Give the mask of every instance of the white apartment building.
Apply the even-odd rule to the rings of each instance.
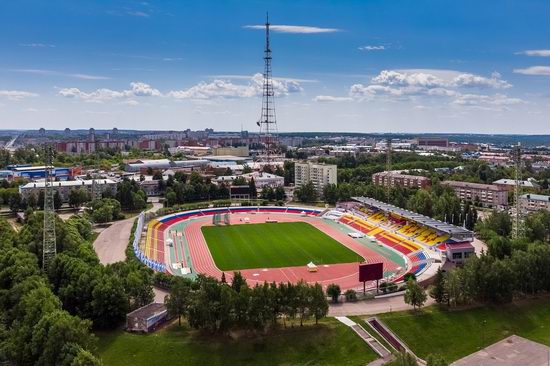
[[[84,188],[91,196],[92,192],[92,184],[93,180],[75,180],[73,181],[55,181],[52,185],[53,190],[59,192],[62,202],[69,202],[69,193],[74,189]],[[20,186],[19,189],[22,198],[27,199],[34,193],[36,199],[42,190],[43,192],[45,185],[45,181],[33,182]],[[110,179],[96,179],[95,182],[97,188],[95,190],[95,198],[101,198],[102,193],[109,189],[114,196],[117,191],[117,183]]]
[[[337,184],[337,166],[335,165],[308,163],[295,163],[295,186],[299,187],[312,181],[320,197],[322,195],[324,187],[329,184]]]

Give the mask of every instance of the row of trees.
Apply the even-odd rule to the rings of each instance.
[[[17,235],[6,222],[2,221],[0,225],[0,315],[0,362],[21,365],[100,365],[99,361],[91,352],[95,347],[95,338],[90,334],[91,322],[72,315],[62,308],[61,301],[56,297],[42,273],[36,256],[27,250],[18,242]]]
[[[179,277],[172,279],[170,293],[165,300],[168,310],[173,315],[179,317],[180,325],[182,317],[186,318],[191,327],[214,333],[222,333],[234,328],[245,329],[264,330],[269,327],[276,326],[280,318],[286,328],[287,320],[292,325],[297,318],[302,326],[304,321],[312,317],[317,321],[328,314],[328,304],[322,288],[319,284],[309,285],[304,282],[300,282],[296,284],[275,283],[259,285],[250,288],[240,273],[235,272],[231,286],[225,282],[225,275],[220,282],[215,278],[199,275],[195,281]]]
[[[214,184],[200,176],[196,171],[187,176],[178,172],[173,176],[169,176],[167,182],[159,181],[159,184],[166,184],[165,196],[167,206],[172,206],[178,204],[203,200],[225,199],[229,199],[229,190],[224,184],[218,185]]]
[[[94,355],[95,339],[89,331],[94,328],[115,328],[123,321],[127,312],[149,303],[153,300],[152,281],[152,271],[130,259],[106,267],[100,264],[92,245],[94,236],[89,220],[77,214],[65,222],[56,217],[57,255],[46,274],[41,271],[43,221],[42,212],[36,212],[29,216],[17,235],[6,221],[0,219],[0,315],[0,362],[8,362],[20,365],[100,365]]]
[[[550,250],[548,232],[550,228],[549,212],[541,211],[528,216],[526,220],[526,228],[527,237],[516,239],[509,238],[512,229],[512,225],[509,215],[505,212],[495,212],[477,225],[477,229],[487,242],[488,250],[480,256],[470,258],[463,267],[453,269],[447,272],[438,271],[434,284],[430,291],[430,295],[439,303],[445,303],[451,306],[476,302],[481,303],[504,303],[511,302],[514,298],[550,291]]]

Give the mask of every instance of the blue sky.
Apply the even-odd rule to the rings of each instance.
[[[254,129],[260,112],[260,86],[262,68],[263,32],[253,25],[262,25],[267,10],[272,24],[273,74],[276,79],[278,127],[280,131],[430,132],[550,133],[548,114],[550,110],[550,2],[541,0],[427,1],[420,0],[336,1],[303,0],[285,1],[91,1],[57,0],[45,1],[0,1],[0,128],[73,128],[198,129],[210,127],[220,130]]]

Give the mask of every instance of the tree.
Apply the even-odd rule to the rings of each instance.
[[[341,290],[339,285],[332,283],[334,284],[329,284],[327,287],[327,295],[331,297],[333,303],[338,303],[339,297],[341,293]]]
[[[257,191],[254,179],[252,176],[249,182],[249,187],[250,197],[252,198],[256,198],[257,196]]]
[[[37,207],[37,199],[35,194],[33,193],[31,193],[28,198],[27,201],[27,206],[33,210],[35,210]]]
[[[87,350],[80,348],[77,352],[76,356],[73,359],[70,365],[71,366],[100,366],[102,365],[101,361],[97,358],[90,352]]]
[[[87,190],[80,188],[76,189],[72,189],[69,193],[69,205],[74,208],[79,208],[82,204],[86,202],[90,199],[90,195],[89,195]]]
[[[412,305],[415,311],[417,307],[421,308],[424,304],[427,298],[426,294],[423,288],[415,281],[411,280],[407,281],[407,286],[404,298],[405,303]]]
[[[231,284],[231,286],[237,293],[241,291],[241,289],[247,286],[246,280],[244,278],[240,272],[234,272],[233,274],[233,278]]]
[[[59,193],[60,192],[56,190],[54,193],[53,200],[55,210],[59,210],[60,209],[62,205],[62,201],[61,197]]]
[[[89,332],[91,322],[87,320],[82,320],[77,317],[73,317],[65,311],[61,310],[57,310],[46,315],[36,324],[31,341],[32,356],[36,358],[36,364],[41,365],[57,365],[70,364],[70,360],[66,358],[71,348],[76,347],[87,349],[91,347],[93,343],[93,338]]]
[[[247,182],[245,178],[241,176],[239,176],[235,178],[232,183],[233,185],[238,186],[247,185]]]
[[[356,291],[352,289],[347,289],[344,294],[346,301],[350,302],[354,302],[357,301],[357,293]]]
[[[14,213],[18,212],[21,209],[22,205],[22,199],[20,194],[18,193],[17,193],[10,195],[8,203],[11,211]]]
[[[417,364],[415,357],[411,354],[406,351],[404,351],[398,353],[394,364],[397,366],[416,366]]]
[[[165,304],[169,313],[173,316],[178,316],[178,322],[181,327],[181,317],[186,316],[191,299],[190,298],[191,284],[190,280],[185,278],[179,277],[174,277],[172,283],[170,290],[170,294],[165,297]]]
[[[331,204],[335,204],[338,200],[338,189],[336,185],[337,184],[328,184],[324,187],[323,192],[323,197],[324,201]]]
[[[445,275],[444,271],[440,267],[437,271],[432,287],[430,289],[430,296],[439,304],[447,302],[447,294],[445,288]]]
[[[295,189],[295,195],[299,201],[305,202],[308,203],[315,202],[317,199],[317,193],[314,185],[312,181],[309,181],[309,182]]]

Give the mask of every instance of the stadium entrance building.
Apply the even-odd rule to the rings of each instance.
[[[447,259],[454,264],[462,264],[471,256],[475,255],[475,249],[471,243],[467,242],[462,242],[460,243],[446,243],[446,253]]]

